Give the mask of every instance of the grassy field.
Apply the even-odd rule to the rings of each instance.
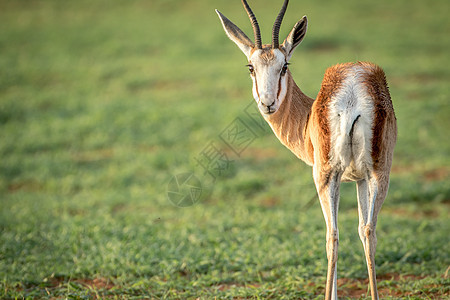
[[[213,10],[217,8],[252,36],[251,25],[239,1],[162,0],[140,1],[1,1],[0,11],[0,298],[154,298],[177,299],[306,299],[323,298],[326,273],[325,226],[311,176],[311,169],[295,158],[253,114],[251,87],[244,55],[226,37]],[[390,299],[441,299],[450,297],[450,220],[450,104],[450,41],[449,2],[445,0],[321,1],[291,1],[280,35],[283,39],[301,15],[309,15],[309,32],[295,53],[290,68],[297,83],[307,95],[316,96],[325,68],[341,61],[371,60],[385,68],[397,116],[399,131],[389,193],[379,217],[376,261],[380,296]],[[343,184],[339,218],[340,240],[338,273],[339,295],[345,298],[367,298],[367,272],[358,233],[355,185]],[[269,42],[272,23],[282,1],[250,1],[260,23],[264,42]],[[174,192],[174,178],[183,179],[183,174],[193,174],[191,183],[202,189],[184,190],[200,194],[195,204],[182,202]],[[211,148],[218,149],[226,166],[212,178],[198,163]],[[238,123],[250,127],[244,144],[229,148],[224,141],[227,131]]]

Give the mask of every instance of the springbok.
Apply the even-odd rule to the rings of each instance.
[[[245,9],[251,21],[254,33],[255,44],[237,26],[216,10],[227,36],[238,46],[248,59],[248,66],[253,84],[252,92],[261,113],[279,140],[299,158],[313,167],[313,176],[327,228],[326,239],[326,248],[328,264],[325,299],[337,299],[337,250],[339,237],[337,223],[340,181],[356,181],[357,189],[359,220],[358,232],[363,245],[368,271],[372,299],[378,299],[374,258],[377,241],[375,232],[378,214],[388,191],[390,170],[397,133],[396,118],[383,70],[379,66],[366,62],[348,63],[335,65],[326,70],[319,94],[315,100],[305,95],[295,83],[287,65],[294,51],[304,38],[307,28],[307,20],[306,16],[297,22],[283,43],[279,44],[279,29],[289,1],[285,0],[273,26],[272,45],[263,45],[257,20],[247,2],[242,0]]]

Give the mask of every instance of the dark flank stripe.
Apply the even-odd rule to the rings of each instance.
[[[391,99],[384,72],[381,68],[375,65],[366,63],[362,63],[363,66],[367,71],[364,78],[364,82],[370,95],[374,102],[374,117],[372,127],[372,146],[371,153],[374,169],[378,170],[380,160],[383,161],[382,152],[384,151],[383,147],[385,147],[384,142],[384,135],[387,127],[386,120],[388,112],[393,111]]]
[[[336,65],[327,69],[325,73],[321,88],[316,100],[313,105],[315,117],[314,123],[318,125],[318,139],[320,146],[320,154],[322,162],[328,162],[331,145],[330,136],[331,135],[329,121],[328,123],[329,115],[328,110],[332,97],[339,91],[346,76],[347,66],[345,63],[340,65]]]

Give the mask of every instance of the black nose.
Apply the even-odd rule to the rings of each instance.
[[[270,114],[274,112],[274,111],[275,110],[270,108],[275,104],[275,101],[273,101],[270,105],[266,105],[263,103],[262,102],[264,109],[265,107],[265,113],[266,113]]]
[[[264,106],[268,108],[269,108],[275,104],[275,101],[274,101],[269,105],[264,104],[266,103],[262,103],[263,105]]]

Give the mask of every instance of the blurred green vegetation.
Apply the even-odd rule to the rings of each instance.
[[[220,143],[220,135],[236,117],[249,121],[245,111],[252,100],[245,57],[225,35],[213,9],[217,8],[252,37],[251,25],[239,1],[162,0],[142,1],[0,1],[0,298],[84,297],[187,298],[321,298],[326,275],[325,226],[315,194],[310,168],[299,161],[266,129],[253,128],[258,136],[239,157]],[[308,1],[291,1],[279,36],[284,38],[297,20],[306,14],[310,20],[307,36],[292,58],[291,72],[304,92],[313,97],[317,94],[325,68],[339,62],[363,60],[378,63],[386,72],[398,120],[399,132],[389,194],[379,218],[377,261],[380,291],[383,297],[439,298],[449,295],[449,268],[450,139],[449,33],[448,1],[357,1]],[[339,269],[341,296],[353,297],[356,289],[366,296],[366,268],[357,232],[356,194],[354,184],[344,184],[341,191]],[[168,201],[166,188],[173,175],[192,171],[201,178],[195,159],[211,142],[217,143],[233,162],[200,202],[188,208],[178,208]],[[270,41],[271,28],[282,1],[250,1],[261,26],[264,42]]]

